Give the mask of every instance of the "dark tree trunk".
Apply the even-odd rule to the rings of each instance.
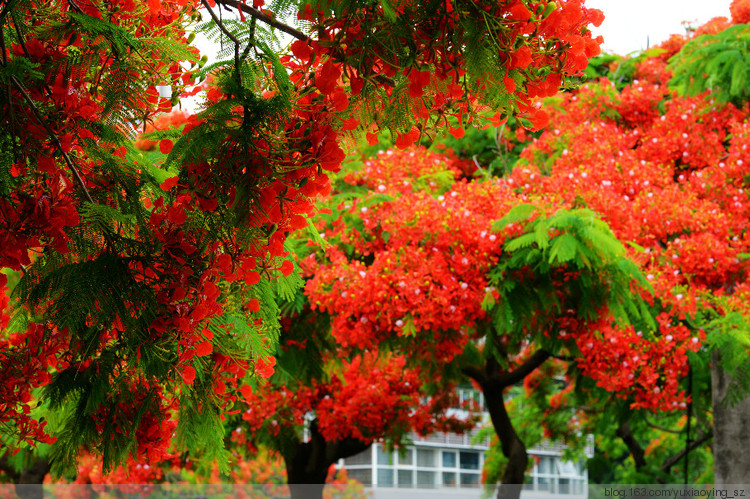
[[[735,405],[731,406],[721,403],[728,391],[731,382],[731,378],[722,367],[718,353],[714,353],[711,360],[712,378],[712,383],[714,439],[713,451],[714,455],[714,481],[716,485],[742,484],[747,482],[750,475],[750,454],[748,450],[750,443],[750,396],[746,397]]]
[[[307,442],[297,442],[289,453],[283,455],[287,472],[287,478],[292,499],[321,499],[329,468],[341,459],[350,457],[366,450],[370,445],[356,439],[350,438],[338,441],[326,441],[317,428],[317,422],[313,421],[310,426],[311,439]]]
[[[43,484],[45,476],[49,473],[51,466],[49,462],[45,459],[38,458],[33,460],[30,466],[19,472],[12,467],[4,457],[0,461],[0,469],[11,479],[15,486],[16,495],[21,499],[41,499],[43,496]]]
[[[519,499],[524,482],[529,460],[527,450],[525,445],[516,432],[511,421],[504,402],[503,393],[505,389],[518,383],[546,361],[551,356],[548,352],[542,349],[536,352],[520,366],[513,371],[499,374],[497,362],[490,358],[486,362],[484,369],[470,368],[464,368],[463,372],[476,381],[481,387],[495,432],[500,441],[503,454],[508,460],[497,494],[498,499]]]
[[[628,421],[626,421],[619,425],[616,431],[616,435],[623,440],[634,460],[636,471],[640,471],[646,467],[645,455],[645,451],[638,442],[635,437]]]
[[[525,476],[528,465],[528,456],[526,447],[516,432],[513,426],[504,403],[502,388],[490,386],[483,389],[488,411],[495,431],[500,441],[503,454],[509,459],[503,474],[497,495],[498,499],[519,499],[521,487],[525,480]]]

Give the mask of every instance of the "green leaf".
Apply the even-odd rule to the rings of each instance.
[[[380,0],[380,4],[382,8],[384,16],[391,22],[395,22],[397,18],[397,13],[389,1],[390,0]]]
[[[744,87],[746,80],[747,71],[746,67],[742,64],[736,64],[733,69],[731,78],[730,95],[733,96],[739,96],[744,89]]]
[[[504,217],[494,223],[492,227],[492,231],[498,231],[500,230],[509,224],[528,220],[533,213],[539,209],[536,206],[531,204],[522,204],[513,207]]]
[[[414,325],[413,317],[408,313],[404,318],[404,324],[402,329],[403,331],[403,335],[408,337],[416,335],[416,329]]]
[[[554,239],[549,254],[549,264],[563,263],[574,260],[578,251],[579,244],[575,237],[569,233],[564,233]]]

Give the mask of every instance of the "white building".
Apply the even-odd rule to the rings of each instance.
[[[424,438],[411,433],[410,440],[414,443],[401,452],[386,452],[382,444],[376,443],[363,453],[343,460],[348,476],[362,482],[376,499],[392,499],[430,496],[436,498],[477,499],[482,496],[481,474],[488,443],[472,444],[476,431],[464,435],[437,433]],[[545,445],[528,450],[534,465],[522,493],[522,499],[572,499],[588,497],[588,473],[582,465],[562,460],[563,446],[545,443]],[[587,457],[593,457],[593,445],[589,445],[586,450]]]

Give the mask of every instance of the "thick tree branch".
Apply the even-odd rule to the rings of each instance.
[[[637,441],[628,422],[626,421],[619,426],[616,431],[616,435],[622,439],[634,460],[636,471],[640,470],[646,466],[645,456],[645,452],[644,450]]]
[[[491,377],[490,381],[494,383],[498,383],[502,388],[506,388],[522,381],[527,376],[552,356],[547,350],[539,349],[520,366],[513,371],[500,375]]]
[[[310,38],[302,32],[293,27],[281,22],[274,18],[249,5],[233,0],[216,0],[217,4],[229,6],[242,11],[250,16],[294,37],[300,40],[306,41]]]
[[[467,366],[460,369],[462,373],[475,381],[480,385],[482,385],[486,382],[487,378],[483,370],[476,366]]]
[[[690,445],[685,448],[680,452],[670,458],[662,465],[661,470],[664,473],[669,473],[670,468],[684,458],[686,454],[704,443],[712,438],[713,438],[713,433],[710,429],[709,431],[703,434],[695,440],[691,441]]]
[[[358,454],[366,450],[371,446],[362,441],[354,438],[349,437],[344,439],[333,442],[329,444],[326,450],[326,460],[330,463],[335,463],[340,459],[344,459]]]

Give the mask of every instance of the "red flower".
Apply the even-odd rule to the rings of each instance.
[[[276,361],[275,357],[270,356],[265,358],[258,358],[255,362],[255,373],[263,378],[269,378],[273,375],[274,371],[274,366],[276,365]]]

